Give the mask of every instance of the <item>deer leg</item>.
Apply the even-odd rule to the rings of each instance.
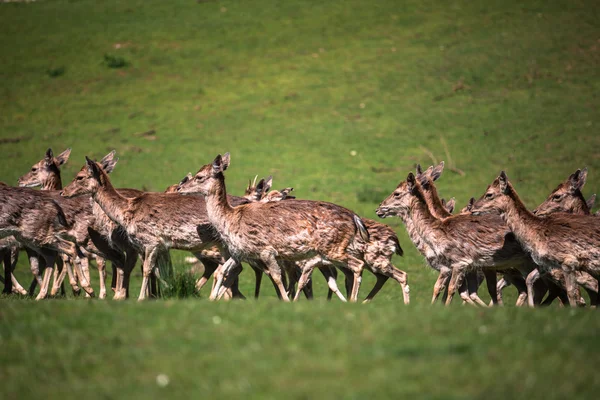
[[[35,279],[36,283],[37,284],[32,283],[30,286],[29,293],[32,296],[35,289],[35,285],[42,283],[42,278],[40,272],[40,267],[39,263],[40,259],[39,254],[32,250],[26,248],[26,252],[28,256],[30,264],[30,269]]]
[[[452,273],[452,269],[443,266],[440,270],[438,277],[434,285],[433,295],[432,299],[431,304],[434,304],[437,300],[441,292],[443,292],[446,288],[446,286],[450,278]]]
[[[216,281],[211,292],[210,300],[216,300],[221,289],[224,280],[235,266],[238,262],[231,256],[224,264],[219,266],[215,272]]]
[[[540,272],[538,268],[536,268],[533,270],[527,275],[526,282],[528,297],[528,304],[531,308],[535,306],[534,301],[534,290],[533,285],[540,277]]]
[[[390,277],[387,276],[379,273],[375,273],[376,278],[376,282],[374,286],[362,303],[365,304],[370,302],[381,289]]]
[[[303,290],[302,290],[307,300],[311,300],[313,299],[313,295],[312,278],[309,278],[309,279],[306,284],[303,288]]]
[[[138,301],[144,300],[147,298],[147,294],[149,290],[149,284],[150,276],[152,273],[153,268],[156,263],[157,258],[158,254],[158,247],[156,246],[145,250],[143,269],[143,276],[142,285],[138,299]]]
[[[328,286],[328,300],[330,300],[329,293],[335,293],[341,301],[346,302],[347,300],[340,291],[337,285],[336,279],[337,273],[334,267],[327,266],[319,267],[319,270],[325,278],[327,282]]]
[[[4,276],[5,276],[3,293],[9,294],[13,292],[12,270],[11,267],[11,256],[10,251],[4,251],[3,254],[2,260],[4,264]]]
[[[337,277],[337,270],[333,267],[329,266],[331,267],[326,267],[330,270],[331,276],[328,280],[328,288],[327,299],[329,302],[332,298],[332,296],[335,292],[331,287],[329,283],[329,281],[332,277],[335,284],[336,282],[335,286],[337,289],[337,281],[336,283]],[[345,297],[344,300],[345,302]]]
[[[107,292],[106,287],[106,263],[105,259],[97,255],[96,260],[99,275],[100,287],[99,296],[97,296],[101,299],[105,299],[106,297]]]
[[[220,265],[215,261],[200,257],[201,262],[204,266],[204,270],[202,275],[197,281],[195,286],[197,291],[199,292]]]
[[[83,289],[86,293],[86,297],[94,297],[94,292],[92,287],[88,278],[89,274],[89,268],[88,261],[86,257],[80,257],[78,255],[75,259],[75,267],[77,270],[77,274],[79,278],[81,285]],[[87,270],[87,276],[85,271],[85,270]]]
[[[250,265],[253,270],[255,274],[255,287],[254,298],[257,299],[259,298],[262,279],[263,273],[261,269],[251,264]]]
[[[392,265],[392,271],[393,275],[392,277],[401,285],[403,296],[403,300],[406,305],[410,303],[410,288],[407,281],[407,273],[397,268]]]
[[[483,274],[484,272],[487,288],[493,305],[499,305],[498,301],[497,284],[497,276],[495,270],[483,269]]]
[[[504,277],[498,281],[496,286],[497,300],[497,304],[500,306],[504,305],[503,301],[502,290],[507,287],[511,285]],[[490,305],[493,305],[493,298],[490,303]]]
[[[565,280],[565,284],[569,301],[569,306],[573,307],[577,306],[579,301],[580,295],[576,281],[575,271],[572,271],[568,268],[563,267],[563,271]]]
[[[466,277],[468,294],[467,294],[469,298],[474,304],[479,305],[483,307],[487,307],[487,304],[481,300],[477,293],[480,282],[477,275],[477,271],[472,271],[468,273],[467,272]],[[496,282],[495,271],[494,276],[493,283],[494,289],[495,291]]]
[[[243,269],[241,262],[239,262],[234,265],[232,269],[229,270],[228,275],[224,278],[223,283],[216,297],[216,300],[219,300],[225,296],[225,299],[229,299],[233,298],[233,293],[231,289],[237,280],[239,276]]]
[[[139,254],[133,247],[127,246],[125,249],[125,262],[122,268],[122,278],[123,280],[122,285],[119,291],[119,297],[116,299],[124,299],[129,297],[129,286],[131,274],[135,268]]]
[[[448,296],[444,305],[449,306],[456,291],[461,285],[464,279],[466,271],[465,270],[465,266],[456,266],[452,268],[452,274],[449,285],[448,290]],[[466,297],[470,300],[468,296]]]
[[[13,292],[23,295],[27,295],[28,293],[20,284],[17,280],[12,273],[15,269],[18,261],[19,255],[19,247],[14,247],[10,249],[11,270],[11,277],[13,288]]]
[[[42,283],[40,286],[40,291],[37,296],[35,300],[40,300],[46,298],[50,284],[50,280],[52,276],[56,255],[57,254],[53,252],[42,255],[45,261],[46,266],[44,270],[43,278]]]
[[[281,293],[283,301],[288,302],[290,301],[285,288],[283,284],[282,277],[282,270],[274,255],[267,253],[262,255],[261,259],[264,263],[268,270],[271,277],[275,282]],[[301,288],[299,286],[298,291],[299,292]]]
[[[52,286],[50,293],[51,296],[56,296],[59,292],[64,296],[65,294],[63,282],[66,274],[66,270],[63,259],[60,257],[56,257],[56,268],[54,272],[54,278]]]

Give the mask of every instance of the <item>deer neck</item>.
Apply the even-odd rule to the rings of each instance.
[[[102,176],[102,182],[97,191],[92,194],[93,199],[102,209],[111,220],[122,226],[127,226],[127,218],[125,217],[129,204],[128,199],[121,196],[114,188],[106,176]]]
[[[222,235],[228,231],[229,219],[233,213],[233,209],[228,202],[224,176],[221,172],[214,180],[215,182],[208,192],[205,199],[206,203],[207,214],[209,221],[217,230]]]
[[[533,243],[531,235],[536,235],[537,229],[530,229],[538,224],[538,218],[528,210],[512,187],[509,187],[508,200],[507,204],[501,215],[507,225],[514,234],[518,241],[527,247],[527,243]]]
[[[427,204],[423,198],[414,197],[410,209],[410,214],[417,233],[423,238],[428,238],[428,242],[435,243],[440,241],[446,239],[444,232],[439,227],[439,221],[431,212]]]
[[[41,187],[41,190],[60,190],[63,188],[61,179],[60,174],[50,174]]]
[[[424,192],[424,197],[428,207],[430,211],[433,216],[439,219],[447,218],[451,215],[444,207],[438,194],[437,190],[433,184],[434,183],[430,183],[430,188]]]

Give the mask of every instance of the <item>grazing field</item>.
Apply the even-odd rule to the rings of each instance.
[[[600,192],[600,9],[594,1],[393,2],[333,1],[62,1],[44,0],[31,3],[0,3],[0,180],[13,185],[51,146],[56,153],[72,147],[71,159],[62,169],[63,183],[68,183],[89,157],[100,158],[114,148],[121,159],[110,176],[115,186],[161,191],[226,150],[233,156],[227,178],[228,192],[241,195],[250,177],[274,175],[274,188],[293,186],[296,197],[331,201],[352,209],[362,216],[377,219],[373,210],[417,164],[428,165],[445,159],[446,169],[437,186],[443,198],[456,197],[458,209],[482,192],[503,168],[528,206],[533,209],[560,182],[579,167],[590,169],[584,195]],[[457,298],[450,308],[428,305],[435,277],[408,238],[399,219],[385,219],[398,233],[405,255],[393,261],[410,276],[411,304],[404,307],[399,286],[389,282],[371,305],[325,302],[325,285],[314,275],[316,301],[285,304],[276,301],[269,281],[263,284],[263,299],[220,303],[207,302],[207,291],[196,298],[121,303],[71,298],[38,302],[13,296],[0,298],[0,370],[2,398],[141,397],[313,398],[353,398],[415,396],[430,398],[586,398],[597,394],[600,384],[594,371],[600,360],[596,334],[600,324],[597,312],[589,309],[518,309],[512,306],[516,295],[507,289],[504,308],[487,310],[461,306]],[[31,280],[24,254],[15,273],[23,285]],[[172,252],[179,277],[188,272],[184,252]],[[241,290],[249,297],[253,290],[253,273],[242,272]],[[360,296],[364,297],[375,280],[366,275]],[[140,289],[139,268],[132,283],[134,293]]]

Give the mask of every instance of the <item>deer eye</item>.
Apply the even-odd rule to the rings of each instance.
[[[79,176],[75,179],[78,181],[80,181],[84,179],[84,177],[83,176]]]
[[[493,193],[488,193],[485,195],[485,199],[492,199],[493,197]]]
[[[37,171],[37,167],[33,167],[31,170],[32,172],[36,172]]]
[[[559,194],[554,195],[552,198],[554,201],[557,201],[561,199],[563,197]]]
[[[396,192],[394,193],[394,197],[399,198],[400,197],[400,193]]]

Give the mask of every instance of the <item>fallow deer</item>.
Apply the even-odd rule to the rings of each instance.
[[[596,278],[600,279],[600,228],[595,217],[588,215],[557,213],[541,217],[535,215],[526,208],[503,170],[488,188],[485,193],[473,206],[472,212],[476,214],[499,212],[519,242],[541,268],[549,270],[560,268],[563,272],[570,305],[575,306],[579,300],[579,294],[575,271],[582,271],[587,272]]]
[[[226,246],[231,258],[222,268],[225,280],[228,272],[243,260],[259,260],[264,264],[279,288],[284,302],[289,300],[281,279],[282,271],[278,261],[285,260],[297,261],[318,256],[322,259],[352,270],[354,277],[353,292],[350,300],[356,301],[364,262],[349,255],[346,250],[357,233],[368,241],[368,232],[360,218],[349,210],[331,203],[303,200],[293,200],[264,203],[258,202],[232,207],[227,199],[224,172],[229,165],[229,152],[222,156],[218,155],[213,162],[202,167],[193,178],[179,187],[180,193],[199,193],[206,197],[206,208],[209,220]],[[306,265],[300,280],[296,300],[300,291],[310,276],[317,263]],[[221,287],[218,281],[213,294],[218,294]]]

